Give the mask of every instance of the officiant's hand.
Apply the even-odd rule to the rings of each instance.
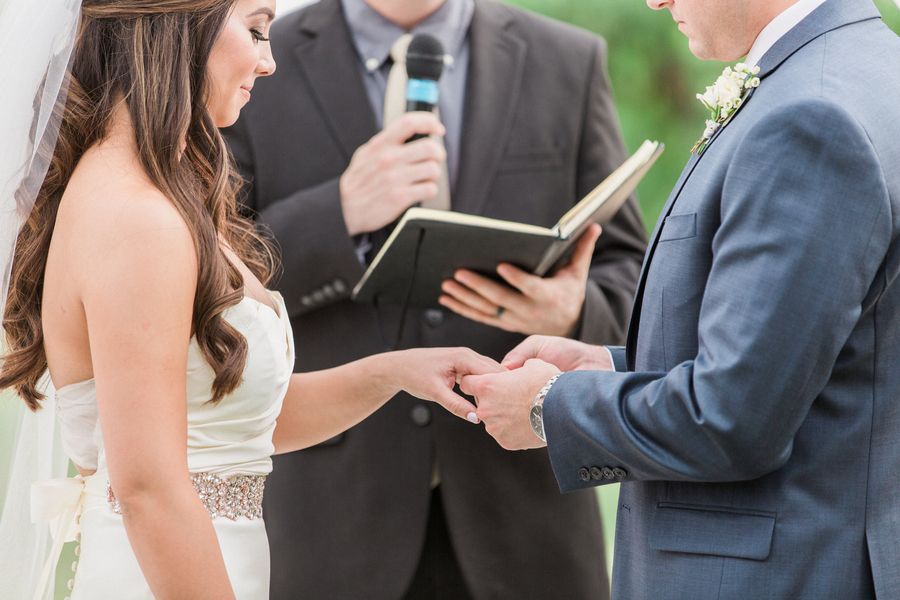
[[[591,370],[609,371],[613,369],[610,353],[604,346],[588,344],[575,340],[565,338],[548,336],[530,336],[507,354],[500,364],[507,369],[517,369],[523,366],[529,359],[539,359],[555,366],[562,371]]]
[[[460,269],[454,274],[454,278],[443,281],[439,302],[445,307],[462,316],[478,322],[512,332],[561,336],[567,336],[573,333],[581,313],[586,291],[587,280],[595,245],[601,231],[600,225],[592,225],[580,238],[568,263],[556,271],[552,276],[543,278],[533,275],[506,263],[499,264],[496,271],[508,285],[504,285],[468,270]]]
[[[478,418],[484,422],[486,430],[505,450],[516,450],[538,448],[547,445],[532,430],[530,420],[531,405],[536,395],[551,378],[560,372],[555,366],[537,359],[530,359],[520,368],[497,374],[471,375],[463,377],[459,388],[476,399]]]
[[[341,207],[348,233],[352,235],[375,231],[394,221],[409,207],[438,193],[438,183],[447,154],[441,145],[432,138],[423,138],[407,144],[407,140],[415,134],[443,136],[446,131],[436,116],[426,112],[411,112],[403,115],[356,150],[347,169],[339,180]]]
[[[391,370],[394,375],[397,387],[416,397],[437,402],[454,415],[478,424],[474,406],[466,399],[453,391],[454,387],[464,376],[497,373],[504,370],[495,360],[481,355],[467,348],[418,348],[390,353],[391,357],[396,357]]]

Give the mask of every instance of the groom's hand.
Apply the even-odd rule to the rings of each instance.
[[[507,354],[501,363],[504,368],[511,369],[517,369],[531,359],[538,359],[551,364],[563,371],[590,370],[612,371],[613,367],[609,351],[603,346],[593,345],[565,338],[546,336],[530,336]]]
[[[476,401],[478,418],[484,422],[486,430],[505,450],[516,450],[538,448],[546,445],[532,430],[530,419],[531,405],[538,392],[553,376],[559,373],[559,369],[543,361],[534,359],[527,361],[520,369],[493,374],[464,376],[460,384],[462,391],[474,397]]]
[[[580,238],[569,262],[549,277],[538,277],[506,263],[499,264],[496,271],[508,286],[465,269],[457,270],[453,279],[444,280],[439,303],[462,316],[478,322],[511,332],[567,336],[572,334],[579,319],[584,301],[588,276],[595,245],[601,231],[599,225],[593,224]]]

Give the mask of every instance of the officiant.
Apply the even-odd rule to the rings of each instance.
[[[605,67],[605,43],[589,33],[489,0],[323,0],[277,21],[270,37],[279,72],[252,89],[254,100],[226,136],[246,181],[245,205],[274,235],[284,256],[280,284],[296,335],[297,371],[327,368],[391,347],[401,314],[400,306],[356,304],[349,295],[398,217],[413,203],[549,226],[626,158]],[[608,591],[599,509],[593,491],[560,496],[545,451],[504,453],[482,429],[408,396],[395,399],[357,427],[314,448],[279,457],[266,486],[265,515],[272,549],[272,598],[606,598]],[[426,310],[410,309],[400,339],[400,347],[462,345],[498,359],[530,333],[547,333],[607,344],[622,343],[645,245],[644,228],[635,202],[630,199],[594,245],[595,232],[582,241],[571,262],[543,280],[507,266],[499,271],[500,283],[466,271],[444,284],[440,305]],[[388,98],[392,70],[403,69],[408,34],[429,33],[440,40],[447,54],[440,84],[439,116],[404,112]],[[404,145],[412,133],[434,136]]]

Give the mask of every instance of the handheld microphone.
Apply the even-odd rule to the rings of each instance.
[[[418,34],[411,39],[407,52],[406,61],[408,80],[406,92],[406,112],[419,111],[433,112],[438,103],[439,93],[438,83],[444,67],[444,52],[441,42],[436,38],[427,34]],[[419,133],[410,138],[408,142],[427,137]]]

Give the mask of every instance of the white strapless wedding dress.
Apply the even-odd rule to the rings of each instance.
[[[261,514],[262,478],[272,470],[273,433],[294,365],[293,339],[283,300],[275,292],[271,293],[279,312],[247,296],[224,312],[224,318],[248,339],[248,355],[241,385],[217,404],[208,403],[214,374],[193,338],[190,343],[187,371],[188,467],[210,513],[233,589],[239,600],[264,600],[268,598],[270,569],[268,540]],[[55,391],[64,449],[75,464],[97,472],[89,477],[37,484],[38,504],[53,505],[59,515],[61,499],[80,530],[80,548],[71,589],[71,600],[125,599],[153,599],[128,540],[121,516],[117,513],[114,496],[108,495],[108,478],[93,380],[67,386]]]

